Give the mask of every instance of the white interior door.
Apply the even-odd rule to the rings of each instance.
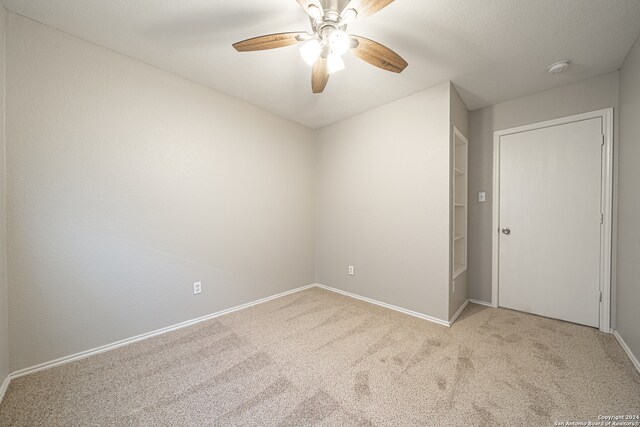
[[[499,243],[498,304],[504,307],[596,327],[599,325],[602,154],[602,117],[500,136],[499,144],[499,216],[500,232]]]

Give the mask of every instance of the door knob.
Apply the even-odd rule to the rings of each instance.
[[[511,231],[509,228],[502,228],[502,233],[506,235],[510,235]]]

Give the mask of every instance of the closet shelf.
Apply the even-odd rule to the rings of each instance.
[[[453,280],[467,269],[467,231],[468,175],[466,174],[468,170],[468,141],[454,125],[452,139],[453,137],[452,145],[453,163],[451,167],[450,176],[452,188],[452,197],[451,201],[452,219],[450,232],[452,236],[451,247],[451,263],[450,267]]]
[[[454,264],[453,275],[452,279],[453,278],[454,279],[461,274],[467,269],[466,265],[462,264]]]

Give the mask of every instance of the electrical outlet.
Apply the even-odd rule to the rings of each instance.
[[[202,290],[202,282],[198,281],[193,283],[193,295],[200,294]]]
[[[348,274],[351,276],[355,275],[354,274],[354,266],[349,266],[348,269]]]

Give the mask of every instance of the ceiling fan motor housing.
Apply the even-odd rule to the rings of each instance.
[[[351,0],[320,0],[320,4],[321,4],[325,12],[330,11],[334,12],[338,14],[343,10],[344,10],[347,5]]]
[[[325,9],[323,17],[321,20],[317,20],[311,19],[312,27],[315,34],[322,47],[322,57],[326,58],[330,52],[330,45],[329,41],[332,34],[337,31],[346,31],[347,25],[340,23],[341,16],[337,11]]]

